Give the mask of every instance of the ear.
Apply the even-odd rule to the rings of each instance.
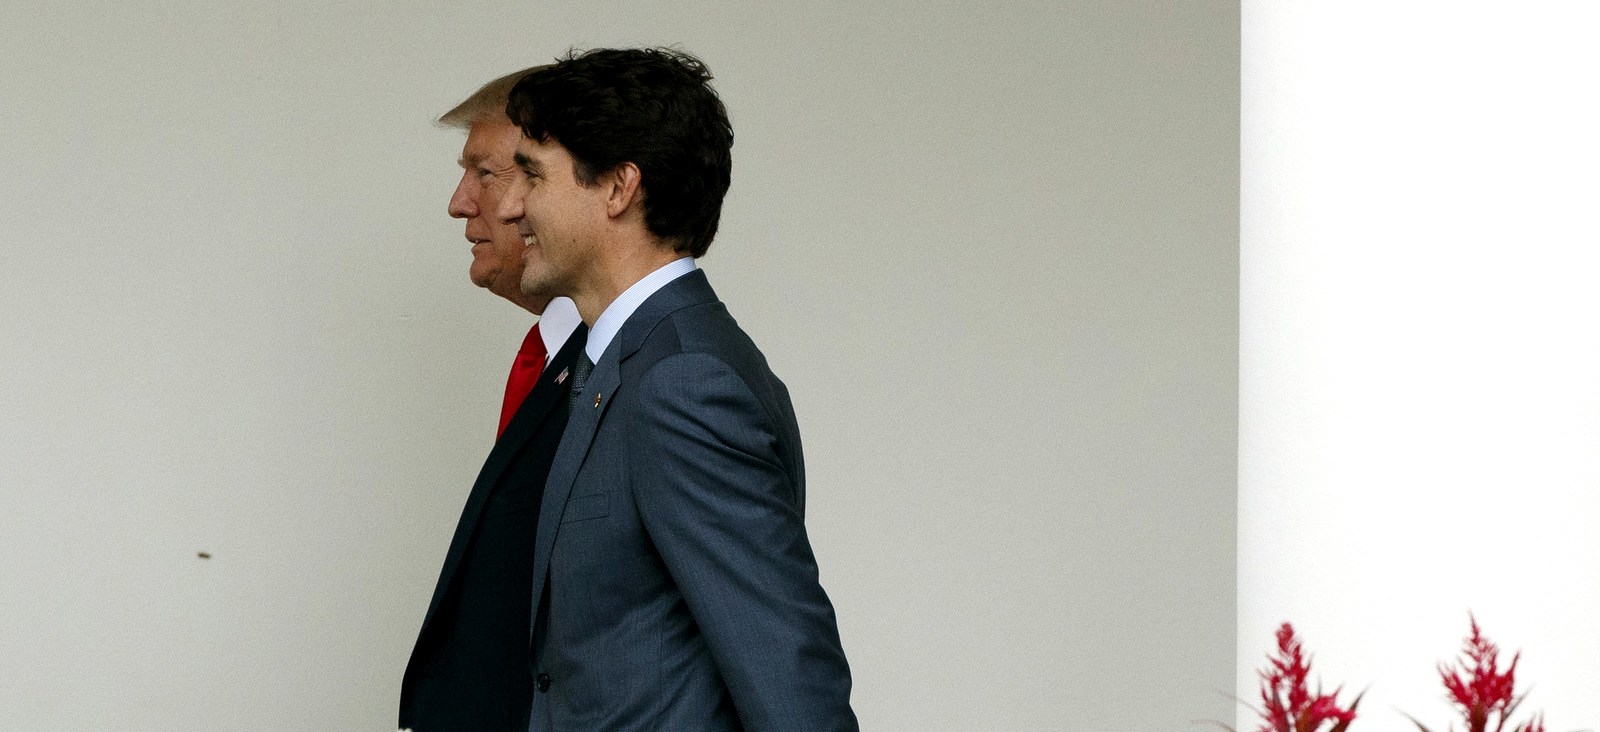
[[[631,162],[624,162],[613,168],[607,175],[603,183],[607,188],[606,209],[608,216],[615,218],[621,216],[636,203],[642,201],[643,193],[641,185],[642,175],[637,165]]]

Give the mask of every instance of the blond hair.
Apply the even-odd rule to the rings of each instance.
[[[480,122],[496,120],[510,121],[505,112],[510,92],[517,82],[530,73],[544,68],[548,65],[540,65],[506,75],[489,82],[466,99],[437,119],[436,124],[442,127],[466,130]]]

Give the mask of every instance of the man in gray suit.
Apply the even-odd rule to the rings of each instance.
[[[831,604],[823,591],[803,523],[804,479],[799,433],[786,389],[714,293],[693,260],[707,251],[730,180],[732,129],[700,61],[675,50],[599,50],[571,56],[524,78],[511,92],[506,114],[522,129],[516,160],[523,174],[501,200],[500,217],[518,226],[528,248],[521,286],[527,294],[571,296],[590,331],[573,373],[571,416],[546,484],[535,543],[531,730],[857,730],[849,702],[851,681]]]

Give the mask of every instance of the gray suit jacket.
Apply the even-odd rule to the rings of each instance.
[[[697,270],[664,286],[634,311],[598,361],[570,419],[546,484],[534,557],[533,669],[537,679],[529,730],[808,730],[857,730],[849,702],[851,682],[830,603],[818,581],[818,571],[803,524],[804,480],[799,433],[787,391]]]

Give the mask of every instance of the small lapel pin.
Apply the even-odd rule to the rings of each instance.
[[[556,378],[554,383],[559,384],[563,384],[569,373],[569,369],[564,369]]]
[[[597,408],[601,405],[602,395],[599,393],[597,393],[595,398],[594,407]]]

